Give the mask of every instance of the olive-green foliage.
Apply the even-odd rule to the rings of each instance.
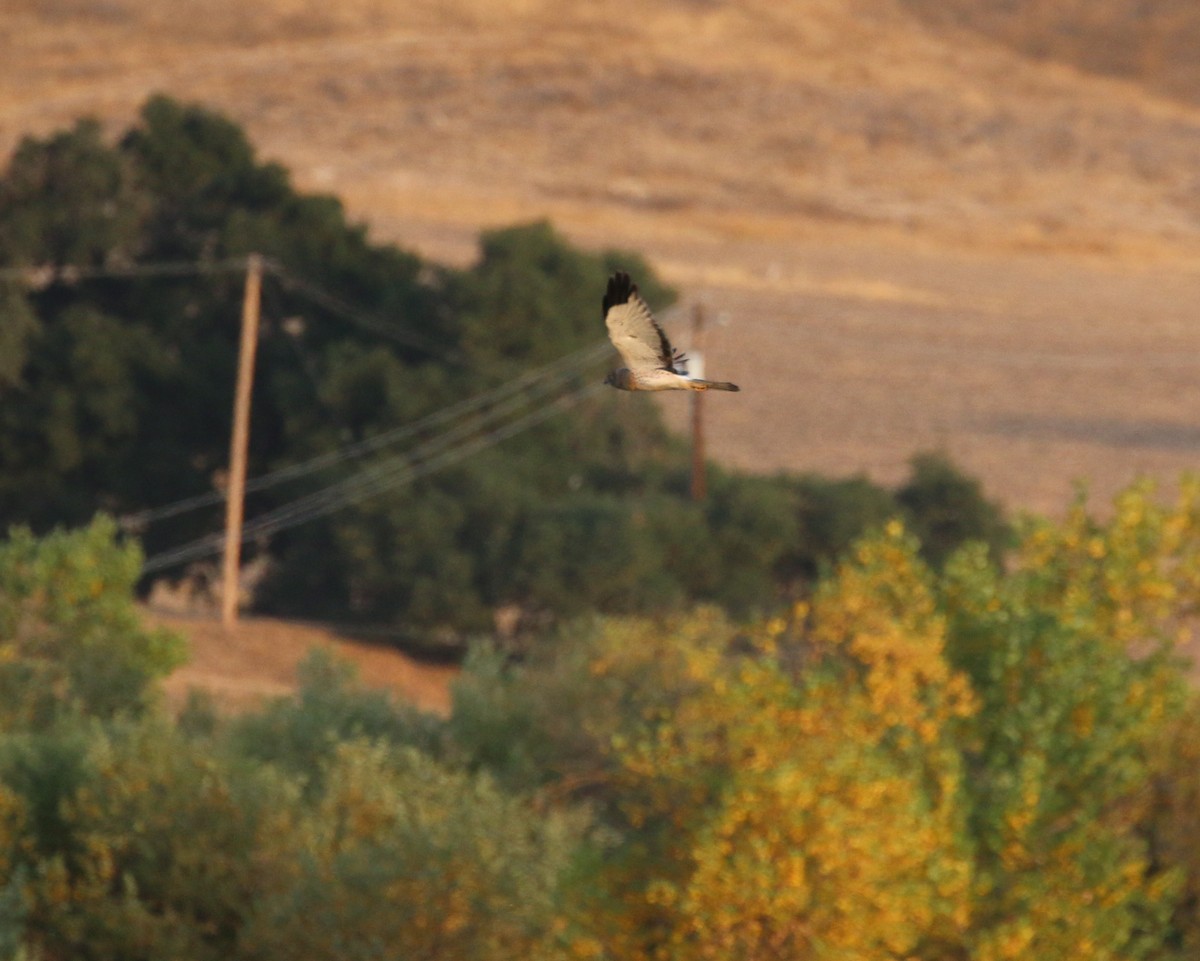
[[[331,519],[327,527],[300,530],[282,539],[281,563],[263,591],[264,607],[324,616],[344,614],[426,628],[449,627],[458,633],[489,630],[494,608],[514,604],[536,615],[549,611],[569,614],[592,606],[620,610],[673,604],[688,593],[669,580],[656,582],[653,572],[662,566],[652,539],[652,509],[637,502],[654,497],[669,462],[681,460],[653,409],[637,398],[605,397],[584,400],[570,415],[554,418],[435,476],[384,493]],[[475,394],[604,337],[597,297],[608,274],[618,263],[639,270],[639,257],[613,251],[589,255],[570,246],[546,223],[535,223],[484,234],[479,263],[460,271],[441,271],[441,291],[462,335],[457,348],[470,369],[456,374],[461,391]],[[345,415],[377,421],[394,390],[408,391],[412,385],[380,381],[380,388],[346,406],[344,391],[327,394]],[[662,305],[670,295],[642,265],[646,295]],[[600,366],[565,381],[563,387],[580,387],[600,380]],[[631,401],[639,408],[632,414],[620,401]],[[589,538],[603,540],[599,549],[589,548]]]
[[[1180,893],[1173,920],[1175,938],[1184,958],[1200,957],[1200,696],[1192,691],[1185,710],[1161,741],[1157,743],[1152,757],[1154,774],[1147,827],[1148,845],[1161,866],[1179,871]]]
[[[51,534],[39,541],[28,529],[16,528],[0,546],[0,730],[44,729],[65,716],[109,717],[142,709],[153,696],[152,682],[177,666],[185,657],[181,641],[171,633],[144,628],[130,595],[140,573],[141,553],[135,544],[116,544],[114,522],[101,516],[85,529]]]
[[[964,799],[978,848],[981,920],[973,949],[987,957],[1011,955],[1005,944],[1039,956],[1067,957],[1091,945],[1111,945],[1116,957],[1155,957],[1170,923],[1175,876],[1152,858],[1141,829],[1155,748],[1166,736],[1183,703],[1184,679],[1173,654],[1180,618],[1194,609],[1200,552],[1200,486],[1188,480],[1176,507],[1163,507],[1144,484],[1121,493],[1106,521],[1094,520],[1078,502],[1061,523],[1031,521],[1021,533],[1010,570],[1003,573],[989,563],[982,543],[959,552],[948,561],[941,586],[948,625],[947,658],[970,677],[981,705],[965,753],[969,771]]]
[[[0,725],[0,947],[5,958],[98,961],[330,958],[556,958],[561,925],[559,891],[587,819],[569,809],[539,810],[521,787],[501,788],[492,777],[445,760],[441,724],[360,685],[349,668],[316,653],[302,669],[302,692],[229,723],[193,702],[180,724],[155,709],[154,679],[174,662],[174,646],[163,636],[150,645],[131,602],[137,550],[114,546],[112,524],[101,520],[85,531],[37,540],[20,531],[3,547],[0,634],[7,665],[37,660]],[[83,649],[98,680],[111,684],[102,698],[75,675]],[[100,676],[106,658],[123,669]]]
[[[918,561],[916,542],[893,521],[835,566],[796,614],[737,632],[719,617],[583,622],[514,665],[493,654],[473,656],[456,690],[451,741],[471,765],[494,771],[503,783],[537,784],[547,798],[587,798],[605,825],[574,903],[584,918],[582,942],[613,957],[725,957],[735,944],[757,944],[764,956],[806,957],[805,937],[826,924],[829,957],[1160,958],[1195,939],[1195,714],[1180,716],[1183,676],[1171,653],[1175,631],[1200,595],[1200,488],[1192,487],[1176,509],[1160,508],[1140,489],[1119,497],[1112,521],[1095,522],[1076,509],[1066,521],[1024,528],[1009,569],[994,566],[982,541],[961,549],[939,571]],[[885,814],[910,829],[927,819],[904,843],[887,833],[862,850],[865,827],[852,827],[858,804],[874,827]],[[857,786],[811,787],[846,774]],[[873,911],[888,919],[881,927],[854,921]],[[918,798],[907,814],[886,798]],[[887,861],[916,871],[901,882]],[[849,947],[863,936],[872,943],[870,955]],[[860,887],[871,876],[879,888],[866,897]]]
[[[6,281],[0,281],[0,317],[3,321],[0,325],[0,398],[6,397],[12,390],[20,385],[24,369],[40,326],[38,319],[23,292],[15,285]]]
[[[0,888],[0,957],[12,961],[27,961],[29,956],[22,942],[27,913],[24,890],[25,874],[16,872],[6,875],[7,879]]]
[[[760,478],[727,475],[713,479],[706,509],[713,536],[712,550],[699,561],[716,565],[718,579],[709,598],[738,613],[764,613],[777,605],[780,598],[776,595],[777,572],[786,562],[787,553],[796,545],[799,533],[800,511],[796,485],[784,479]]]
[[[994,560],[999,559],[1012,538],[1000,508],[984,496],[980,482],[964,474],[942,453],[923,453],[913,457],[910,464],[910,477],[894,494],[909,526],[920,541],[923,558],[940,568],[958,547],[968,541],[981,542],[987,546]]]
[[[102,961],[401,957],[417,959],[823,957],[880,959],[1172,959],[1195,949],[1197,716],[1171,645],[1200,598],[1200,485],[1186,485],[1178,507],[1161,507],[1144,488],[1123,493],[1104,522],[1075,507],[1063,521],[1027,523],[1005,568],[993,565],[982,542],[958,550],[940,570],[920,560],[916,541],[892,520],[827,568],[816,590],[781,616],[737,626],[715,606],[657,619],[588,617],[569,622],[519,660],[480,648],[468,661],[447,720],[422,716],[363,686],[348,668],[317,654],[304,666],[301,692],[231,721],[193,705],[181,724],[154,710],[154,681],[173,661],[147,640],[131,607],[131,574],[90,580],[97,557],[135,569],[107,522],[39,541],[20,531],[3,548],[1,643],[18,661],[38,656],[20,703],[50,707],[7,712],[0,727],[0,948],[23,959]],[[86,645],[92,657],[141,665],[107,697],[79,694],[73,661]]]
[[[284,263],[292,274],[381,316],[373,334],[348,324],[339,312],[267,277],[252,430],[252,474],[352,440],[381,418],[413,418],[441,400],[440,376],[428,362],[452,344],[432,287],[419,281],[420,260],[393,247],[371,245],[363,228],[348,224],[336,199],[295,193],[283,168],[259,162],[243,132],[227,118],[157,96],[146,103],[139,122],[116,145],[107,144],[90,121],[44,140],[29,138],[18,148],[0,185],[0,262],[31,268],[44,279],[0,298],[0,328],[5,334],[0,415],[0,525],[25,522],[37,529],[84,521],[99,508],[121,514],[213,489],[214,473],[225,466],[243,278],[230,272],[75,279],[70,267],[126,268],[140,262],[215,265],[256,251]],[[145,533],[149,551],[219,527],[219,510],[211,509],[157,524]],[[368,398],[373,413],[365,425],[361,411]]]
[[[352,665],[322,650],[314,649],[298,669],[299,690],[296,695],[280,698],[231,723],[227,737],[235,754],[255,762],[271,764],[299,780],[310,794],[323,789],[319,777],[325,771],[338,744],[350,740],[365,740],[392,747],[417,746],[432,751],[436,749],[438,740],[434,719],[400,703],[387,693],[364,687]]]
[[[798,531],[794,542],[783,559],[783,572],[791,581],[813,581],[856,540],[869,531],[878,529],[897,512],[896,500],[890,492],[861,475],[842,479],[832,479],[806,474],[797,480],[799,507]]]
[[[537,222],[526,226],[490,231],[481,236],[479,262],[468,270],[450,275],[450,293],[463,330],[463,348],[479,364],[520,371],[528,366],[548,362],[577,348],[597,342],[604,337],[599,294],[608,275],[617,268],[636,276],[640,291],[653,308],[667,305],[674,295],[659,282],[642,257],[630,252],[608,251],[596,257],[566,244],[548,222]]]
[[[0,209],[4,214],[0,231],[0,260],[10,263],[96,265],[130,260],[140,253],[138,232],[148,211],[147,199],[137,183],[138,173],[128,159],[105,144],[99,122],[81,119],[74,127],[39,141],[29,137],[20,143],[13,155],[7,177],[0,184]]]
[[[270,771],[225,763],[192,745],[160,719],[149,718],[10,741],[0,758],[0,781],[14,789],[28,809],[28,822],[15,859],[26,878],[28,939],[50,958],[113,959],[213,959],[230,957],[253,897],[270,883],[276,840],[289,829],[288,814],[295,793]]]
[[[506,785],[536,787],[556,782],[589,786],[604,782],[606,737],[620,720],[620,712],[606,694],[608,685],[589,670],[596,646],[607,632],[603,621],[578,620],[560,627],[550,643],[536,645],[521,662],[515,664],[501,651],[480,646],[471,650],[454,690],[454,707],[448,722],[449,743],[468,767],[486,769]]]
[[[337,747],[323,775],[326,790],[297,823],[298,858],[275,879],[274,890],[260,899],[243,938],[244,957],[266,960],[291,957],[335,961],[389,957],[499,961],[559,957],[555,942],[556,894],[578,837],[577,820],[560,813],[537,814],[520,798],[505,794],[486,776],[453,771],[412,749],[397,749],[367,742],[344,742]]]

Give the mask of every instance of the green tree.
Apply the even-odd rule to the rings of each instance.
[[[99,728],[59,730],[32,738],[10,741],[0,753],[0,782],[10,786],[30,812],[24,833],[18,836],[16,863],[25,881],[27,941],[48,958],[70,957],[98,961],[135,961],[169,957],[192,961],[232,957],[254,899],[269,888],[280,865],[291,863],[287,839],[294,828],[295,792],[270,771],[228,764],[182,736],[157,717],[117,722]]]
[[[894,494],[863,476],[837,479],[805,475],[796,479],[799,530],[781,564],[781,572],[790,582],[811,583],[824,573],[858,540],[871,531],[878,530],[898,512]]]
[[[0,182],[0,262],[35,267],[88,267],[131,262],[142,253],[141,228],[148,209],[147,197],[139,187],[133,166],[116,150],[104,142],[99,122],[82,119],[72,128],[43,140],[23,139],[12,156],[6,176]]]
[[[572,943],[580,955],[611,958],[916,957],[933,940],[957,937],[969,920],[970,860],[959,799],[961,768],[954,732],[973,704],[966,683],[939,657],[944,625],[933,609],[928,578],[907,540],[868,545],[842,577],[826,587],[802,627],[810,657],[801,673],[782,620],[739,632],[712,610],[666,621],[616,620],[579,627],[530,660],[505,672],[494,659],[476,656],[457,692],[449,730],[471,763],[484,765],[505,780],[538,784],[547,798],[587,798],[604,827],[584,855],[573,898]]]
[[[1200,698],[1192,691],[1186,709],[1158,743],[1152,756],[1154,776],[1145,823],[1145,831],[1154,867],[1159,870],[1177,872],[1181,894],[1174,907],[1170,943],[1179,948],[1183,957],[1195,957],[1200,950]]]
[[[462,324],[464,349],[480,366],[517,364],[521,367],[550,361],[575,349],[597,342],[603,337],[597,291],[601,290],[609,274],[618,267],[636,274],[643,294],[656,309],[667,305],[674,294],[659,283],[643,258],[630,252],[608,251],[597,258],[569,245],[546,221],[486,232],[481,236],[479,261],[468,270],[452,275],[451,293]]]
[[[1186,481],[1178,504],[1165,508],[1145,486],[1121,494],[1109,520],[1097,521],[1077,505],[1063,522],[1032,522],[1022,529],[1010,566],[998,567],[978,540],[958,550],[939,573],[918,558],[918,542],[894,520],[861,542],[826,575],[791,617],[737,630],[712,615],[661,621],[612,621],[581,625],[515,666],[477,654],[457,690],[449,731],[467,763],[492,769],[506,783],[536,784],[548,799],[587,798],[604,828],[582,861],[572,932],[578,952],[608,958],[805,957],[1153,958],[1194,936],[1194,910],[1185,895],[1195,883],[1191,717],[1178,725],[1185,687],[1173,646],[1192,618],[1200,585],[1200,485]]]
[[[725,477],[717,475],[712,479],[706,510],[714,536],[713,551],[706,559],[719,567],[719,577],[712,599],[739,614],[763,614],[777,607],[781,599],[777,575],[787,567],[788,552],[794,548],[800,535],[796,498],[789,485],[776,478],[758,478],[734,475]]]
[[[38,541],[27,529],[14,529],[0,547],[0,730],[43,730],[65,716],[107,718],[144,709],[156,694],[152,683],[183,661],[183,641],[168,632],[144,628],[131,594],[140,572],[141,556],[136,545],[116,543],[114,522],[100,517],[88,528],[71,532],[57,532]]]
[[[595,492],[652,493],[663,464],[677,456],[655,412],[641,404],[636,418],[623,413],[611,398],[581,400],[570,416],[554,418],[435,476],[381,494],[330,519],[327,531],[301,531],[281,539],[281,562],[263,597],[268,609],[327,615],[335,610],[449,639],[490,629],[495,608],[515,605],[539,615],[560,605],[640,606],[655,603],[645,591],[632,597],[622,590],[653,569],[653,546],[640,507]],[[614,262],[639,262],[634,256],[611,251],[596,255],[578,251],[543,222],[485,234],[479,262],[462,271],[443,271],[441,282],[448,310],[454,314],[469,375],[455,382],[476,393],[600,339],[595,298]],[[381,419],[414,419],[412,379],[382,352],[351,348],[328,355],[346,364],[330,370],[323,399],[363,437],[377,429]],[[579,389],[601,379],[599,365],[594,372],[568,374],[559,390]],[[513,416],[537,411],[553,394],[519,402]],[[612,540],[613,551],[585,551],[585,535]],[[664,300],[667,295],[647,268],[644,275],[650,294]],[[626,562],[642,559],[632,574]],[[406,466],[393,456],[383,464]]]
[[[392,247],[371,245],[363,227],[348,224],[336,199],[295,193],[283,168],[259,160],[238,126],[212,112],[157,96],[146,103],[140,121],[114,147],[104,143],[94,122],[44,141],[26,139],[0,182],[0,260],[30,267],[39,284],[0,303],[5,319],[4,402],[0,407],[0,454],[6,467],[0,485],[0,523],[24,522],[42,531],[60,523],[84,523],[99,507],[120,514],[213,490],[225,463],[243,279],[227,269],[227,260],[256,251],[288,264],[287,287],[268,277],[250,464],[254,473],[336,446],[396,417],[409,418],[436,406],[441,378],[416,372],[453,346],[435,290],[418,278],[421,261]],[[377,346],[381,335],[392,340],[390,379],[408,387],[390,396],[423,399],[424,405],[377,409],[371,423],[364,423],[361,407],[339,408],[338,396],[368,393],[381,374],[378,359],[347,364],[340,359]],[[150,553],[214,529],[220,517],[211,509],[161,523],[144,532]],[[197,265],[199,275],[137,274],[138,262],[183,261]],[[342,298],[383,317],[369,331],[347,324]],[[131,277],[76,276],[71,267],[134,267]],[[315,301],[305,283],[320,286]]]
[[[257,764],[271,764],[302,785],[307,797],[318,796],[325,787],[322,778],[339,744],[360,739],[395,748],[418,747],[432,754],[439,749],[438,725],[434,719],[421,713],[386,692],[363,686],[353,665],[315,648],[298,668],[299,691],[294,695],[282,697],[231,722],[221,737],[235,756]]]
[[[30,268],[27,282],[5,284],[0,301],[0,525],[23,523],[38,531],[87,522],[98,509],[130,520],[150,557],[219,531],[243,280],[238,264],[253,251],[268,257],[251,431],[250,474],[260,474],[370,441],[463,399],[528,376],[565,357],[576,359],[503,400],[480,405],[499,419],[430,424],[372,454],[331,458],[326,467],[250,496],[251,518],[311,494],[334,511],[249,545],[270,555],[271,573],[257,600],[264,612],[389,623],[415,642],[454,647],[491,628],[501,609],[525,627],[593,607],[612,613],[670,611],[689,601],[716,602],[743,617],[803,594],[822,568],[900,505],[936,563],[965,538],[999,544],[994,511],[973,483],[940,459],[915,461],[913,479],[896,497],[864,481],[745,477],[713,470],[710,499],[702,506],[687,500],[685,450],[665,430],[652,399],[609,391],[594,397],[604,366],[597,296],[612,269],[632,270],[652,306],[665,308],[673,296],[639,255],[624,251],[582,252],[543,221],[484,233],[477,262],[463,269],[436,268],[393,246],[373,243],[333,197],[299,194],[282,166],[260,160],[244,131],[218,112],[155,95],[115,145],[91,122],[20,146],[0,183],[0,262]],[[394,479],[365,497],[340,499],[336,485],[368,469]],[[442,464],[427,446],[452,439],[479,447],[458,464]],[[207,506],[146,522],[143,510],[194,496]],[[504,438],[514,420],[554,413],[560,397],[572,410]],[[128,270],[126,276],[97,276],[92,268]],[[161,271],[164,260],[187,269]]]
[[[0,397],[12,398],[15,389],[23,383],[27,363],[40,327],[39,321],[28,300],[17,285],[7,282],[0,282]]]
[[[924,453],[914,456],[910,464],[912,476],[896,491],[895,498],[910,527],[920,540],[922,555],[935,566],[941,567],[957,547],[967,541],[978,541],[986,544],[994,559],[998,559],[1008,545],[1009,531],[999,507],[984,496],[980,482],[964,474],[944,454]]]
[[[1147,486],[1135,487],[1118,496],[1111,519],[1097,522],[1077,503],[1064,522],[1034,521],[1019,540],[1010,574],[998,571],[979,544],[950,559],[941,593],[949,625],[947,657],[970,677],[980,704],[968,753],[967,804],[977,848],[978,904],[969,950],[979,958],[1154,957],[1165,939],[1172,905],[1172,876],[1153,865],[1139,827],[1151,771],[1151,750],[1181,706],[1183,681],[1172,652],[1180,614],[1195,605],[1200,564],[1200,487],[1188,482],[1175,509],[1159,507]]]

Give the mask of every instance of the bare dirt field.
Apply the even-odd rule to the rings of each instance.
[[[439,261],[466,262],[480,229],[546,217],[580,244],[641,249],[690,305],[703,302],[711,319],[707,368],[744,391],[706,399],[710,455],[745,469],[858,473],[892,483],[915,451],[942,448],[1010,509],[1059,513],[1084,479],[1097,505],[1142,473],[1170,483],[1200,460],[1200,98],[1190,95],[1200,14],[1181,4],[1148,35],[1125,3],[1101,0],[1058,6],[1052,23],[1037,3],[994,5],[961,0],[946,8],[920,0],[617,0],[604,4],[540,0],[266,1],[254,5],[218,0],[8,0],[0,15],[0,158],[27,135],[45,135],[84,114],[99,116],[115,134],[153,91],[209,104],[244,125],[264,156],[287,164],[301,188],[336,193],[377,239],[397,241]],[[1071,16],[1107,37],[1099,74]],[[670,422],[683,428],[686,399],[663,400]]]

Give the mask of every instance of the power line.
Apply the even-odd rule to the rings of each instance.
[[[40,265],[0,268],[0,280],[17,280],[38,291],[57,284],[74,284],[85,280],[147,277],[194,276],[241,273],[246,269],[248,257],[243,256],[211,261],[169,261],[97,266],[77,265]],[[353,305],[312,282],[297,276],[276,260],[265,257],[262,262],[265,271],[274,275],[286,289],[298,292],[337,316],[375,334],[457,366],[464,365],[465,359],[461,353],[448,350],[429,339],[408,331],[401,330],[385,319]]]
[[[332,313],[370,332],[394,341],[402,346],[417,350],[457,366],[463,366],[467,360],[460,352],[448,350],[421,335],[399,329],[387,320],[355,306],[319,286],[292,273],[276,261],[266,261],[265,266],[286,288],[295,290]]]
[[[279,532],[302,524],[401,485],[415,481],[440,469],[479,453],[565,410],[601,389],[600,384],[591,384],[572,391],[568,391],[514,420],[435,453],[416,463],[407,458],[405,466],[390,465],[351,479],[341,491],[333,493],[337,485],[262,516],[246,525],[242,534],[242,541]],[[173,549],[147,558],[143,566],[143,574],[149,574],[218,553],[223,548],[224,536],[219,531]],[[444,447],[446,442],[442,438],[438,443]]]
[[[161,276],[198,276],[214,274],[229,274],[245,272],[247,257],[239,257],[207,262],[201,261],[170,261],[120,265],[94,266],[70,265],[41,265],[0,268],[0,279],[19,280],[36,289],[41,289],[57,283],[72,284],[83,280]]]
[[[247,525],[247,536],[266,536],[328,514],[427,475],[441,468],[465,459],[547,419],[598,389],[600,385],[588,385],[573,391],[564,393],[516,419],[493,429],[468,437],[455,446],[443,440],[436,451],[426,451],[422,459],[416,462],[406,459],[358,477],[340,489],[322,492],[310,503],[269,513]]]
[[[391,477],[405,473],[416,460],[425,461],[460,441],[465,441],[499,421],[541,399],[540,395],[561,388],[554,381],[545,381],[529,391],[511,398],[475,418],[443,432],[407,455],[400,455],[281,507],[257,519],[246,526],[269,525],[278,520],[285,520],[327,503],[340,503],[343,498],[352,498],[359,490],[376,488],[381,482],[385,487]],[[555,379],[562,382],[574,375],[568,371]],[[546,400],[551,404],[564,395]]]
[[[401,442],[436,427],[462,418],[481,408],[497,403],[519,391],[533,388],[542,380],[553,379],[563,372],[578,372],[593,364],[610,349],[607,341],[600,341],[544,365],[483,393],[456,403],[409,424],[399,426],[338,449],[321,454],[302,462],[275,470],[246,482],[247,493],[261,491],[285,482],[294,480]],[[219,503],[226,497],[223,491],[211,491],[123,517],[120,522],[128,529],[138,529],[160,520]]]

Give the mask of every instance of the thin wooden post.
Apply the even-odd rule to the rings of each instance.
[[[697,503],[706,499],[706,465],[703,414],[704,391],[695,391],[690,393],[691,399],[692,467],[691,478],[691,499]],[[698,303],[694,306],[691,345],[690,349],[692,366],[690,370],[692,376],[704,378],[704,310],[702,305]]]
[[[222,589],[222,623],[228,629],[237,624],[239,592],[238,588],[251,402],[260,313],[262,262],[260,255],[252,254],[248,257],[241,322],[241,334],[230,450]]]

